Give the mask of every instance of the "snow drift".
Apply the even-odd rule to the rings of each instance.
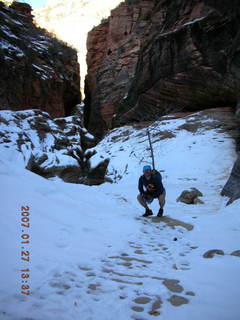
[[[239,274],[240,260],[239,255],[240,232],[239,200],[226,208],[226,199],[220,196],[220,191],[226,181],[236,157],[234,142],[228,133],[220,130],[222,124],[203,113],[179,119],[167,119],[147,125],[151,131],[157,167],[161,171],[167,194],[167,202],[162,220],[141,218],[143,211],[136,202],[138,177],[142,174],[142,165],[151,163],[145,126],[127,126],[112,130],[94,149],[98,152],[91,159],[92,168],[106,156],[110,158],[108,175],[115,183],[105,183],[99,186],[89,186],[65,183],[57,178],[46,179],[25,169],[23,155],[11,144],[1,143],[0,173],[2,202],[0,220],[2,252],[0,299],[0,320],[74,320],[151,319],[155,317],[168,320],[178,319],[237,320],[240,314],[239,299]],[[195,186],[202,192],[204,204],[190,205],[175,202],[181,191]],[[22,206],[29,207],[29,227],[22,227]],[[22,244],[23,229],[29,236],[29,243]],[[28,283],[30,295],[22,294],[22,286]],[[29,261],[23,260],[22,251],[29,251]],[[151,207],[157,213],[158,205],[155,201]],[[26,272],[30,278],[22,277]]]

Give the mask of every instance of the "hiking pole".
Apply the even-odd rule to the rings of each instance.
[[[153,149],[152,145],[151,140],[149,129],[147,129],[147,133],[150,147],[151,152],[151,156],[152,162],[153,170],[155,170],[155,166],[154,157]]]

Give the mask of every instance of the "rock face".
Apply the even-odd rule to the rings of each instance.
[[[240,198],[240,152],[231,172],[230,176],[221,193],[222,196],[226,196],[229,197],[229,201],[228,201],[227,205],[231,204],[232,202]]]
[[[106,22],[95,28],[89,33],[87,47],[88,45],[88,75],[86,79],[86,122],[90,131],[100,135],[109,127],[116,126],[135,121],[153,120],[162,115],[172,112],[201,110],[210,107],[237,106],[240,78],[239,63],[239,43],[240,9],[237,1],[228,2],[224,1],[204,0],[200,1],[178,0],[173,2],[148,0],[127,0],[111,12],[111,16]]]
[[[40,109],[46,111],[54,117],[58,117],[69,115],[72,109],[80,100],[80,86],[79,65],[77,61],[77,55],[76,51],[57,39],[52,37],[44,30],[36,27],[32,20],[31,7],[25,3],[13,3],[10,8],[5,6],[0,1],[0,63],[1,67],[0,80],[0,109],[20,110],[27,109]]]
[[[102,19],[108,17],[110,13],[110,10],[117,6],[122,0],[106,0],[102,1],[96,0],[48,0],[45,6],[44,6],[34,10],[35,21],[36,21],[38,25],[54,33],[61,39],[73,46],[78,50],[78,55],[81,68],[81,78],[83,79],[81,87],[83,88],[85,75],[87,70],[86,63],[86,46],[87,34],[92,28],[100,23]],[[72,31],[76,29],[76,33]]]
[[[88,73],[85,82],[85,95],[86,97],[85,120],[90,130],[94,131],[97,135],[101,135],[106,129],[111,127],[113,117],[117,110],[117,106],[119,99],[124,97],[127,93],[130,85],[130,82],[134,77],[135,68],[138,60],[140,47],[149,32],[148,20],[152,13],[154,6],[154,1],[128,1],[121,4],[111,12],[111,16],[104,22],[100,25],[96,27],[89,33],[87,43],[87,57]]]
[[[97,152],[87,149],[94,147],[96,143],[95,138],[89,134],[82,124],[81,118],[77,115],[64,118],[51,118],[48,113],[38,110],[12,111],[4,110],[0,112],[0,142],[2,149],[9,148],[18,152],[22,155],[26,169],[31,171],[46,178],[58,177],[66,182],[90,185],[97,185],[106,181],[105,176],[109,161],[110,160],[102,158],[92,169],[90,159]]]

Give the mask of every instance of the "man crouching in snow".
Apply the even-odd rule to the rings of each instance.
[[[143,217],[146,217],[154,214],[153,213],[148,207],[148,204],[152,203],[152,202],[156,197],[159,201],[160,208],[157,215],[160,218],[163,214],[163,208],[165,203],[165,199],[166,193],[162,183],[162,179],[161,175],[158,171],[154,170],[151,169],[151,166],[147,165],[143,167],[143,174],[139,179],[138,188],[140,193],[137,198],[140,204],[146,209],[144,215],[143,213]]]

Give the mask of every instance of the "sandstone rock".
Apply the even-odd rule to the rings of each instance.
[[[140,120],[148,115],[146,111],[150,109],[153,116],[175,111],[184,110],[192,111],[202,109],[206,106],[236,105],[237,97],[237,91],[235,85],[235,79],[228,69],[227,53],[230,49],[237,32],[228,35],[228,25],[236,26],[239,22],[236,17],[231,16],[232,2],[229,6],[229,10],[224,17],[213,7],[207,6],[204,1],[198,2],[180,1],[175,4],[176,10],[175,25],[170,25],[166,19],[167,28],[153,39],[151,43],[143,48],[138,63],[134,80],[130,88],[127,99],[121,101],[118,109],[119,113],[115,120],[116,125],[136,119]],[[170,9],[171,5],[167,5],[166,11]],[[225,21],[226,15],[229,20]]]
[[[79,171],[79,167],[77,166],[61,166],[57,165],[57,164],[45,167],[44,162],[48,160],[48,155],[44,154],[38,157],[38,156],[32,154],[27,163],[26,168],[27,169],[45,178],[50,178],[58,176],[61,177],[65,182],[69,182],[62,178],[62,171],[63,172],[68,169],[68,173],[70,171],[76,173],[74,172]],[[56,162],[60,161],[56,159]],[[74,181],[73,183],[78,183]]]
[[[171,279],[166,279],[163,281],[163,285],[165,285],[171,292],[180,293],[183,291],[183,287],[180,285],[179,284],[179,280]]]
[[[90,170],[88,174],[89,184],[92,185],[98,185],[108,180],[105,180],[105,177],[107,168],[110,161],[110,159],[105,159],[105,160],[98,164],[99,165],[95,168]]]
[[[191,190],[184,190],[181,194],[177,199],[177,202],[182,202],[188,204],[203,204],[203,201],[197,198],[200,196],[204,196],[203,195],[199,190],[195,188],[191,188]]]
[[[228,106],[236,107],[239,96],[239,46],[239,26],[240,22],[239,5],[236,1],[231,2],[210,0],[194,1],[180,0],[172,2],[165,1],[143,0],[132,1],[127,0],[112,12],[111,16],[106,22],[91,31],[88,38],[88,75],[86,81],[86,125],[90,131],[100,135],[108,128],[131,122],[154,120],[164,114],[181,111],[194,111],[206,108]]]
[[[223,250],[215,249],[211,249],[213,250],[208,250],[208,251],[204,253],[203,257],[206,258],[213,258],[215,254],[222,255],[224,255],[224,251]]]
[[[184,297],[176,295],[171,296],[168,300],[173,306],[179,306],[184,304],[188,304],[189,300]]]
[[[113,117],[117,111],[116,107],[120,98],[124,97],[130,84],[130,81],[133,77],[141,44],[145,38],[145,34],[149,33],[148,20],[155,3],[151,0],[147,1],[129,1],[121,3],[116,9],[112,10],[110,18],[95,28],[88,34],[87,47],[88,51],[87,56],[88,72],[85,83],[85,102],[86,106],[85,121],[86,125],[91,131],[100,136],[106,130],[111,127]]]
[[[240,153],[234,165],[229,178],[223,189],[221,193],[222,196],[226,196],[230,199],[229,200],[227,203],[227,205],[231,204],[234,201],[240,198]]]
[[[150,298],[146,297],[142,296],[144,297],[139,297],[134,299],[133,301],[138,304],[146,304],[150,302],[152,300]]]
[[[38,158],[36,157],[32,154],[30,157],[26,166],[26,170],[27,169],[37,174],[47,178],[48,177],[52,177],[56,174],[54,174],[52,169],[51,168],[51,173],[47,172],[42,168],[41,169],[41,164],[48,159],[48,156],[45,154],[42,155]]]
[[[31,19],[33,19],[32,10],[31,6],[27,3],[19,2],[15,1],[10,5],[10,9],[11,8],[17,11],[26,16],[27,16]]]
[[[66,46],[64,43],[51,36],[47,31],[36,27],[32,20],[31,8],[27,3],[14,2],[10,7],[6,7],[0,1],[0,63],[1,67],[0,80],[0,109],[16,110],[35,109],[40,109],[48,112],[54,117],[70,115],[72,108],[81,100],[80,91],[80,84],[79,67],[76,50]]]
[[[240,250],[236,250],[232,252],[231,255],[234,256],[240,257]]]
[[[80,180],[82,176],[81,173],[81,169],[80,167],[76,167],[72,166],[73,167],[68,167],[62,170],[59,175],[62,180],[69,183],[80,183]]]
[[[84,79],[87,72],[86,59],[87,49],[86,51],[87,32],[95,26],[99,25],[102,20],[110,15],[110,10],[116,7],[122,0],[106,0],[102,1],[96,0],[72,0],[68,1],[64,0],[55,0],[53,1],[47,1],[46,5],[37,8],[33,11],[37,24],[44,28],[53,32],[61,39],[65,41],[78,50],[78,55],[81,68],[81,78]],[[84,86],[84,80],[81,85],[82,89]],[[76,30],[76,32],[72,32],[72,30]]]
[[[132,306],[131,309],[136,312],[143,312],[144,310],[144,308],[137,306]]]

